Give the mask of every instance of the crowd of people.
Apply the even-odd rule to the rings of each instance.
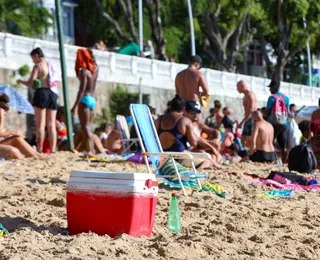
[[[293,143],[289,140],[292,135],[292,127],[297,106],[290,104],[289,97],[280,92],[280,83],[272,80],[269,86],[271,94],[265,107],[259,108],[256,95],[250,90],[246,81],[242,80],[235,86],[238,92],[244,95],[243,100],[244,118],[234,118],[234,109],[240,109],[236,107],[223,106],[219,100],[215,100],[207,118],[203,119],[203,113],[210,103],[209,89],[205,77],[200,71],[202,64],[201,56],[196,55],[191,57],[189,67],[177,74],[175,82],[176,95],[168,104],[167,110],[161,115],[157,117],[154,109],[150,107],[158,135],[164,151],[184,152],[182,151],[205,152],[211,155],[210,159],[201,159],[195,162],[198,168],[218,168],[225,162],[251,161],[258,162],[273,162],[281,160],[286,163],[288,156],[288,150],[293,148],[298,142]],[[36,150],[31,147],[23,138],[19,131],[12,131],[4,129],[4,120],[7,112],[9,99],[5,94],[0,96],[0,126],[1,130],[0,157],[20,159],[24,157],[42,158],[42,153],[44,149],[44,140],[48,139],[51,154],[61,150],[67,150],[67,136],[66,118],[64,108],[57,105],[57,87],[53,74],[52,64],[45,60],[43,52],[40,48],[35,48],[30,55],[35,64],[30,77],[27,81],[17,80],[17,82],[36,89],[33,104],[35,110],[36,132]],[[120,154],[124,151],[117,122],[110,124],[103,124],[92,132],[91,125],[92,116],[96,103],[94,95],[99,69],[91,50],[87,49],[78,49],[75,67],[75,71],[80,83],[79,90],[74,104],[71,110],[72,114],[78,113],[80,127],[74,129],[75,152],[84,152],[88,155],[115,153]],[[319,161],[320,158],[320,108],[312,114],[309,130],[303,132],[304,139],[309,141]],[[131,137],[135,136],[135,129],[131,128]]]
[[[202,64],[201,56],[192,56],[190,62],[189,67],[178,74],[175,83],[177,96],[170,102],[171,110],[167,109],[166,114],[159,118],[156,123],[160,140],[166,151],[204,151],[212,154],[212,160],[205,162],[204,166],[219,167],[225,161],[247,161],[273,163],[271,162],[283,163],[288,161],[288,151],[303,140],[299,136],[303,136],[309,141],[316,156],[320,159],[320,110],[315,111],[312,116],[310,124],[310,129],[306,135],[298,130],[298,140],[291,140],[295,130],[294,118],[297,107],[290,103],[289,97],[280,91],[280,82],[272,80],[269,86],[270,94],[266,106],[259,108],[255,93],[249,90],[247,82],[243,80],[239,81],[236,87],[238,92],[244,95],[243,102],[244,116],[243,120],[232,119],[233,109],[229,107],[223,107],[219,99],[213,102],[214,107],[210,109],[210,114],[203,123],[202,114],[204,105],[203,103],[204,97],[208,97],[208,87],[203,74],[199,71]]]

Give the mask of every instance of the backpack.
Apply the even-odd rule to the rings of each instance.
[[[276,125],[283,125],[287,122],[288,118],[288,108],[284,100],[284,96],[286,95],[282,94],[279,98],[277,95],[273,94],[272,96],[275,100],[275,101],[271,110],[270,121],[271,119],[271,124]]]
[[[295,173],[287,172],[283,172],[271,171],[271,172],[267,178],[268,179],[274,180],[280,182],[278,183],[287,184],[289,183],[283,183],[286,182],[282,180],[286,180],[290,182],[295,182],[301,185],[307,186],[308,185],[308,181],[304,176],[298,175]],[[281,180],[279,177],[279,176],[285,179]]]
[[[296,171],[300,173],[310,173],[317,168],[318,164],[317,165],[317,160],[310,145],[308,144],[303,144],[296,146],[289,152],[288,165],[290,171]]]

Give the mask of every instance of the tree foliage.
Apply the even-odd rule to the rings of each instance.
[[[52,16],[45,8],[38,6],[34,3],[28,0],[0,0],[0,31],[23,35],[33,37],[43,37],[46,29],[52,25]]]
[[[252,18],[257,26],[259,38],[261,42],[262,50],[264,53],[264,58],[268,67],[269,75],[276,79],[282,80],[284,67],[292,60],[294,60],[295,55],[301,52],[306,47],[306,43],[309,42],[311,46],[312,50],[317,50],[316,44],[319,40],[320,14],[320,2],[317,0],[261,0],[256,2],[257,11],[252,13]],[[266,52],[266,44],[271,44],[277,61],[274,67],[270,59],[270,55],[268,56]],[[304,28],[304,17],[307,24],[307,28]],[[263,12],[258,12],[259,10]]]
[[[114,120],[118,114],[126,116],[130,116],[129,105],[132,103],[137,103],[138,101],[138,94],[134,93],[129,93],[128,89],[120,85],[117,85],[115,90],[111,93],[110,100],[110,106],[111,116],[112,120]]]
[[[242,50],[254,41],[260,43],[261,50],[267,69],[269,77],[282,79],[284,69],[289,68],[298,73],[300,65],[305,63],[305,57],[306,43],[309,42],[313,54],[320,54],[320,0],[197,0],[192,2],[197,53],[204,57],[204,66],[222,70],[233,71],[235,67],[242,59]],[[138,0],[78,0],[79,5],[76,9],[77,25],[77,35],[90,34],[92,41],[104,40],[111,46],[123,46],[132,41],[139,43],[138,20]],[[156,58],[163,58],[177,54],[177,61],[187,63],[191,52],[190,41],[190,30],[187,1],[167,0],[143,0],[144,39],[152,41],[155,48]],[[42,37],[48,27],[52,25],[52,18],[48,11],[29,0],[0,0],[0,31],[13,33],[33,37]],[[302,77],[296,75],[292,80],[297,81]],[[304,17],[306,22],[306,29],[304,23]]]
[[[204,0],[198,1],[195,7],[196,12],[200,14],[198,18],[201,20],[201,29],[206,38],[203,42],[203,46],[206,51],[214,62],[214,67],[220,70],[232,70],[240,49],[251,43],[252,39],[251,39],[249,31],[247,35],[243,35],[243,29],[246,24],[247,17],[251,7],[251,0]]]

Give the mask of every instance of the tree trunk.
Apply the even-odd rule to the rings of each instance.
[[[277,82],[283,81],[283,76],[284,72],[285,64],[284,65],[281,61],[277,61],[277,63],[274,70],[272,77],[272,81],[273,80],[279,81]],[[279,60],[278,58],[277,60]]]
[[[215,2],[216,6],[215,10],[212,14],[212,9],[214,2],[213,0],[209,0],[205,13],[204,26],[205,26],[204,31],[208,39],[210,46],[211,52],[215,53],[214,57],[215,57],[216,68],[221,71],[233,69],[234,64],[237,56],[239,52],[240,45],[240,41],[242,34],[243,27],[250,7],[250,4],[244,11],[235,25],[230,27],[233,28],[222,35],[222,29],[220,32],[219,18],[221,11],[221,4],[219,0]],[[228,55],[226,54],[231,53]]]
[[[163,32],[161,20],[161,12],[160,14],[161,6],[161,0],[144,0],[145,7],[147,8],[149,17],[149,22],[151,26],[152,31],[151,35],[153,40],[155,44],[155,52],[156,56],[162,60],[166,59],[166,51],[165,47],[166,43],[165,39],[163,37]]]

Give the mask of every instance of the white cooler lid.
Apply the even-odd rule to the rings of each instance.
[[[98,191],[110,191],[124,193],[138,193],[151,194],[156,195],[158,192],[158,183],[154,174],[144,173],[126,173],[104,172],[90,171],[76,170],[72,170],[71,173],[70,178],[67,184],[67,191],[75,190]]]
[[[80,178],[91,178],[102,179],[123,180],[145,180],[149,179],[156,180],[156,178],[154,174],[144,173],[125,173],[117,172],[119,173],[111,172],[102,172],[94,171],[76,170],[72,170],[71,173],[70,178],[75,178],[73,177]]]

